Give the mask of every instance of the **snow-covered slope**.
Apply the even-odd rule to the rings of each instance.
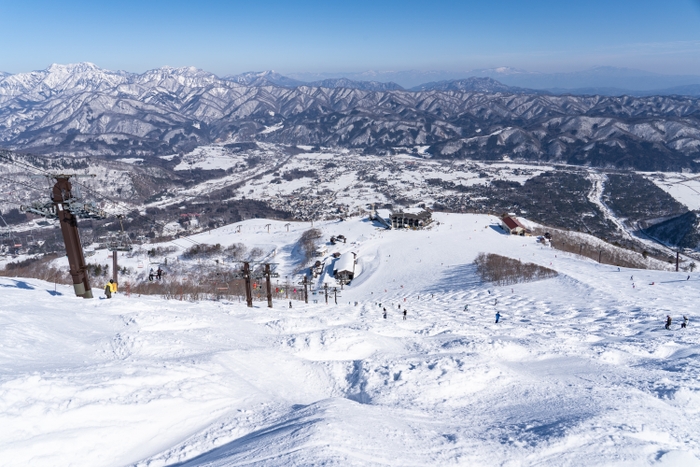
[[[359,276],[341,292],[338,305],[314,295],[310,304],[280,300],[270,310],[260,301],[252,310],[237,302],[190,302],[120,294],[110,300],[74,298],[69,288],[28,279],[0,278],[0,449],[3,465],[163,466],[296,465],[467,465],[471,466],[570,465],[700,465],[699,369],[695,361],[700,350],[693,311],[699,297],[697,277],[672,272],[627,270],[585,261],[539,245],[534,239],[503,235],[492,216],[436,214],[439,223],[424,231],[385,231],[362,219],[316,224],[326,237],[342,233],[349,239],[337,251],[359,253]],[[310,224],[285,224],[256,219],[191,237],[196,242],[274,246],[282,280],[297,264],[293,243]],[[484,250],[555,268],[561,275],[546,281],[502,287],[481,283],[471,263]],[[677,322],[684,313],[691,318],[689,328],[681,330]],[[666,313],[675,317],[671,331],[662,328]],[[145,258],[122,258],[119,264],[135,264]],[[173,245],[183,249],[192,243],[178,238]],[[496,310],[502,314],[501,324],[493,323]],[[95,258],[107,261],[106,252],[98,251]],[[404,321],[398,307],[409,310]]]

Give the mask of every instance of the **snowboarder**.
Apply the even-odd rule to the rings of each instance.
[[[666,326],[665,324],[665,329],[670,330],[671,322],[672,324],[672,319],[669,314],[668,316],[667,314]]]
[[[689,321],[689,320],[684,314],[683,319],[683,323],[681,323],[681,328],[687,328],[687,325]]]
[[[407,311],[404,307],[403,314],[403,320],[406,320],[407,318],[406,319],[407,315]]]
[[[496,324],[499,323],[500,317],[500,312],[496,312],[495,318],[496,318],[495,322]]]
[[[110,282],[105,285],[104,292],[107,299],[111,299],[111,292],[112,290]]]

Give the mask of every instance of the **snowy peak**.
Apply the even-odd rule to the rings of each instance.
[[[124,72],[115,72],[102,69],[90,62],[64,65],[52,64],[44,70],[17,74],[8,76],[0,82],[0,102],[21,95],[25,98],[32,101],[41,101],[57,93],[65,93],[70,95],[82,92],[106,92],[112,90],[117,86],[128,81],[129,75]]]
[[[373,91],[390,91],[401,90],[405,89],[396,83],[392,82],[366,81],[357,81],[344,78],[332,78],[319,81],[315,81],[308,84],[312,86],[328,88],[336,89],[334,88],[355,89]]]
[[[216,75],[194,67],[181,67],[177,68],[167,66],[147,71],[140,75],[134,77],[133,82],[148,87],[156,87],[161,86],[171,90],[179,86],[183,86],[189,88],[199,88],[208,86],[218,81]]]
[[[260,72],[248,72],[237,75],[231,75],[224,77],[225,80],[246,86],[257,87],[272,86],[289,87],[291,88],[306,84],[306,83],[284,76],[272,70]]]

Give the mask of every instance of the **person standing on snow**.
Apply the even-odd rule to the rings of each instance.
[[[496,324],[499,323],[500,317],[500,312],[497,311],[495,317],[496,318],[495,322]]]
[[[687,325],[689,321],[689,320],[684,314],[683,319],[683,323],[681,323],[681,328],[687,328]]]
[[[387,319],[387,312],[385,307],[383,310],[383,318],[386,319]]]
[[[671,322],[672,324],[672,319],[669,314],[668,316],[667,314],[666,326],[665,324],[665,329],[670,330]]]
[[[117,283],[112,279],[111,280],[110,278],[108,286],[109,284],[111,291],[111,293],[116,293],[117,291]]]
[[[106,298],[109,299],[111,298],[111,284],[109,283],[108,282],[105,286],[104,291]]]
[[[407,318],[407,311],[404,307],[403,314],[403,320],[406,320]]]

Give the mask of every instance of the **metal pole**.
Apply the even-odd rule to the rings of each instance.
[[[113,279],[114,283],[118,285],[118,261],[117,257],[118,255],[118,251],[114,250],[112,251],[113,255]]]
[[[326,282],[324,285],[325,299],[326,306],[328,303],[328,285]]]
[[[245,281],[245,288],[247,307],[253,307],[253,300],[252,293],[251,280],[250,267],[249,262],[244,262],[243,274]]]
[[[676,254],[676,265],[675,269],[677,273],[679,270],[679,251],[677,251]]]
[[[93,298],[92,292],[87,273],[87,268],[79,235],[77,219],[69,210],[64,201],[70,201],[73,197],[71,192],[72,186],[69,180],[69,176],[58,176],[52,191],[52,197],[61,228],[67,255],[69,261],[70,273],[76,295],[85,298]]]
[[[601,263],[602,251],[603,250],[599,250],[599,257],[598,262]]]
[[[267,290],[267,295],[268,307],[271,308],[273,307],[272,301],[271,282],[271,273],[270,266],[269,264],[265,264],[264,275],[265,275]]]
[[[308,304],[308,279],[306,275],[305,274],[303,282],[304,288],[304,299],[306,304]]]

